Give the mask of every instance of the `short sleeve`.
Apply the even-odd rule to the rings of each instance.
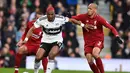
[[[82,17],[82,15],[78,15],[76,16],[72,16],[72,18],[77,20],[81,21]]]
[[[39,28],[41,26],[40,22],[41,22],[38,18],[34,23],[35,28]]]
[[[63,20],[64,24],[66,22],[69,22],[69,18],[68,17],[64,17]]]

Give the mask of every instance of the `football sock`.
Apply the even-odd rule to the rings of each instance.
[[[40,61],[35,59],[34,69],[34,73],[38,73],[39,72],[40,62]]]
[[[16,68],[15,69],[14,73],[18,73],[18,70],[20,69]]]
[[[54,64],[55,66],[54,60],[49,60],[48,64],[47,65],[47,69],[46,73],[51,73],[54,68]]]
[[[48,61],[47,57],[44,57],[42,60],[43,70],[44,68],[44,73],[46,73],[47,65]]]
[[[19,70],[18,68],[20,67],[20,65],[22,58],[22,54],[16,53],[15,58],[15,72],[13,73],[18,73],[18,69]]]
[[[98,67],[92,62],[90,63],[89,64],[89,65],[91,69],[94,73],[100,73]]]
[[[100,57],[98,57],[97,59],[96,57],[96,62],[97,66],[100,71],[100,73],[104,73],[104,70],[102,61]]]

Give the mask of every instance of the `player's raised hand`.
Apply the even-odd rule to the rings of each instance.
[[[20,41],[15,45],[19,47],[23,45],[22,41],[23,42],[21,39]]]
[[[122,38],[118,36],[117,35],[116,40],[119,44],[123,44],[125,42],[121,39]]]

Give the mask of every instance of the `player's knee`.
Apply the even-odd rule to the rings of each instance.
[[[16,53],[23,54],[24,54],[24,50],[23,49],[25,48],[21,47],[19,49],[18,47],[18,52]]]
[[[99,56],[99,54],[97,53],[93,53],[93,57],[96,58],[100,57]]]

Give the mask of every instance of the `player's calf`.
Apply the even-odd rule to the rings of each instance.
[[[87,55],[86,53],[86,56],[88,63],[92,63],[93,61],[92,54],[88,53]]]

